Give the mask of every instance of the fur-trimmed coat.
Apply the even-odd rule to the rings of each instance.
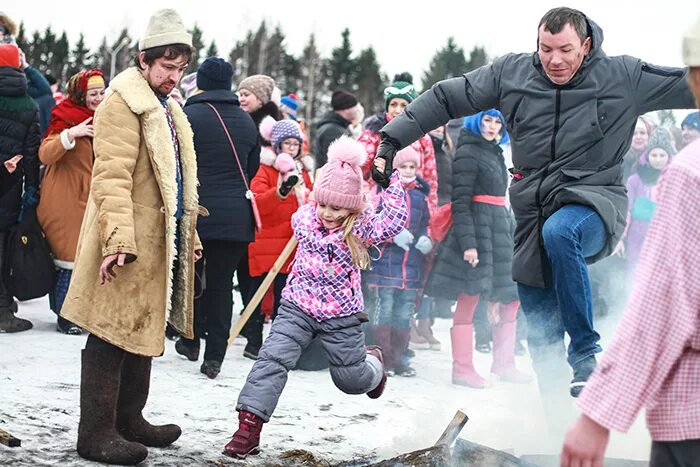
[[[98,337],[131,353],[146,356],[158,356],[163,354],[166,320],[186,337],[193,337],[193,321],[194,249],[202,249],[195,230],[198,212],[196,161],[191,128],[183,111],[173,99],[168,100],[179,142],[182,173],[183,213],[178,225],[174,216],[177,206],[176,162],[173,144],[164,108],[137,68],[129,68],[114,78],[110,85],[112,91],[96,111],[94,123],[94,146],[95,158],[91,188],[81,231],[74,271],[62,315]],[[104,257],[125,252],[131,261],[122,267],[115,267],[117,277],[103,285],[99,285],[99,269]],[[176,247],[176,230],[179,224],[179,248]]]

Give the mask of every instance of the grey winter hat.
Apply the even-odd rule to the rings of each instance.
[[[180,16],[174,9],[163,9],[154,13],[151,17],[147,28],[142,39],[139,42],[139,51],[167,45],[180,44],[184,44],[192,47],[192,36],[188,33]]]
[[[700,66],[700,18],[698,18],[695,23],[685,35],[683,41],[683,54],[684,62],[687,66],[692,67]]]
[[[663,149],[670,157],[675,155],[677,152],[672,136],[669,130],[663,127],[656,127],[653,131],[649,138],[647,149],[650,151],[655,148]]]

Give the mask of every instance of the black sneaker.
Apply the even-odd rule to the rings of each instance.
[[[252,360],[256,360],[258,359],[258,355],[260,348],[249,343],[246,346],[243,353],[243,356]]]
[[[200,349],[200,345],[181,337],[176,341],[175,345],[175,349],[178,354],[185,356],[188,360],[193,361],[197,361],[199,357]],[[199,340],[197,337],[197,341]]]
[[[83,329],[77,325],[59,316],[57,320],[57,331],[69,335],[82,335]]]
[[[204,360],[204,361],[200,368],[200,372],[206,375],[208,378],[213,379],[217,377],[220,372],[221,368],[221,362],[213,360]]]
[[[573,378],[570,384],[570,395],[575,398],[579,397],[585,386],[587,381],[594,370],[596,366],[596,359],[594,355],[587,357],[573,365]]]
[[[395,365],[394,369],[393,369],[396,376],[408,377],[412,377],[416,376],[416,372],[415,369],[407,365],[401,364],[397,364],[399,365]]]

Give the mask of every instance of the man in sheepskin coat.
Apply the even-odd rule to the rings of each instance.
[[[135,464],[145,459],[148,453],[146,446],[166,446],[174,442],[182,432],[177,425],[154,426],[144,420],[142,412],[148,397],[152,357],[163,355],[166,320],[186,337],[193,337],[192,311],[195,261],[201,257],[201,245],[195,230],[198,213],[196,161],[191,128],[180,106],[168,96],[180,80],[192,56],[192,43],[179,15],[173,10],[160,10],[151,17],[145,36],[140,42],[136,65],[119,74],[110,83],[111,92],[96,111],[94,123],[94,147],[95,159],[91,189],[82,226],[73,276],[64,307],[64,316],[90,332],[82,357],[80,406],[81,410],[77,451],[84,458],[106,463]]]

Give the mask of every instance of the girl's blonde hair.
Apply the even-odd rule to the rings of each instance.
[[[368,269],[370,264],[370,257],[366,248],[362,242],[357,236],[353,234],[353,227],[359,213],[352,213],[344,219],[342,224],[343,232],[343,239],[347,244],[350,251],[353,264],[362,270]]]

